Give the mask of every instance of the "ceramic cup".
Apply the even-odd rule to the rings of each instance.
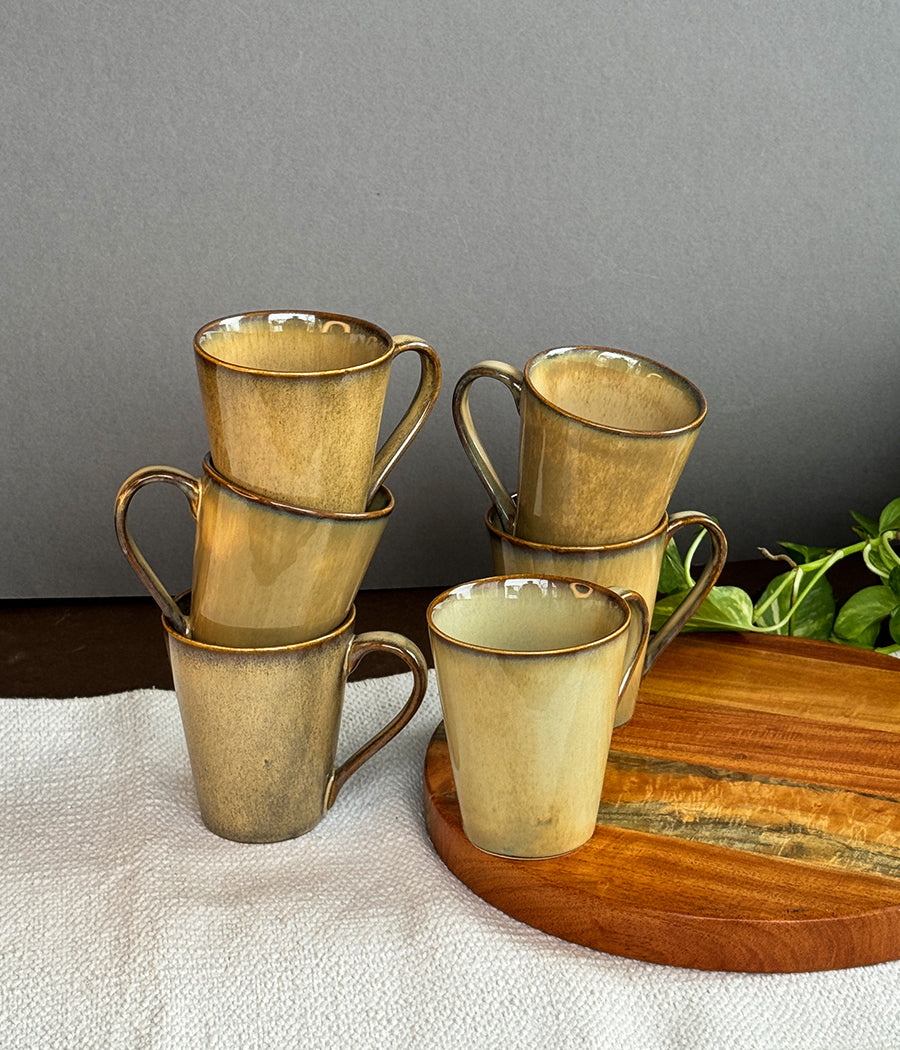
[[[429,605],[427,617],[452,767],[465,835],[479,849],[498,856],[537,859],[569,853],[591,838],[594,830],[618,697],[637,672],[637,663],[650,626],[645,601],[634,591],[618,593],[580,580],[522,575],[495,577],[462,584],[443,593]],[[641,624],[636,641],[628,637],[632,615]]]
[[[297,837],[313,828],[330,808],[347,779],[406,725],[420,705],[427,686],[427,667],[421,651],[407,638],[386,630],[354,635],[353,609],[338,628],[316,639],[290,646],[250,649],[209,646],[186,637],[163,617],[174,683],[202,819],[210,830],[225,838],[246,842],[272,842]],[[392,720],[344,762],[335,764],[346,678],[366,654],[377,651],[396,654],[413,674],[412,688],[406,703]]]
[[[252,313],[215,320],[201,328],[194,337],[194,351],[213,462],[223,474],[247,489],[293,505],[351,513],[364,511],[429,414],[440,389],[440,361],[429,344],[410,336],[393,337],[364,320],[317,312],[287,311]],[[380,448],[376,448],[391,368],[397,356],[410,352],[420,356],[420,381],[410,406]]]
[[[393,496],[384,486],[379,489],[366,512],[358,514],[319,511],[282,504],[236,486],[215,469],[207,455],[199,478],[173,467],[149,466],[132,474],[119,489],[115,511],[116,530],[121,547],[139,578],[178,631],[199,641],[217,645],[248,647],[282,645],[317,637],[341,622],[350,608],[393,509]],[[193,602],[190,617],[186,617],[147,561],[132,537],[127,518],[131,502],[138,489],[155,482],[172,483],[184,493],[196,522],[192,583]]]
[[[629,721],[634,712],[641,679],[699,606],[717,581],[727,559],[727,540],[720,526],[711,518],[700,512],[686,511],[665,515],[654,530],[638,538],[609,545],[589,547],[565,547],[534,543],[511,535],[500,528],[498,511],[492,505],[486,515],[494,571],[499,574],[518,574],[527,573],[573,577],[611,588],[629,588],[639,593],[644,599],[652,619],[663,558],[669,540],[682,529],[691,526],[707,529],[710,538],[711,555],[692,587],[664,623],[658,627],[639,657],[637,671],[619,699],[615,720],[616,727]]]
[[[647,358],[611,348],[576,346],[547,350],[529,359],[523,371],[502,362],[486,361],[467,371],[457,383],[453,398],[453,416],[462,445],[497,508],[502,526],[507,532],[536,542],[574,546],[614,543],[648,533],[661,520],[706,414],[706,399],[694,385],[674,371]],[[471,384],[483,376],[501,381],[513,395],[520,417],[517,507],[500,479],[474,427],[469,402]]]

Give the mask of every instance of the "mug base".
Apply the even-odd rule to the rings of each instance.
[[[582,848],[592,838],[592,834],[576,845],[558,852],[542,854],[522,854],[507,852],[502,852],[482,846],[466,835],[469,842],[481,852],[499,859],[522,861],[532,861],[536,862],[553,859],[570,855]]]
[[[270,827],[240,827],[218,824],[212,820],[208,820],[200,813],[201,818],[206,829],[222,839],[247,844],[270,844],[295,839],[307,833],[317,826],[321,818],[312,823],[301,827],[278,825]]]

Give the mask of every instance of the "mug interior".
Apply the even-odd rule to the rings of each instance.
[[[530,361],[525,371],[531,386],[541,398],[568,414],[598,425],[624,431],[663,432],[682,430],[699,424],[705,414],[705,399],[698,389],[682,376],[649,359],[605,347],[569,347],[545,352]]]
[[[225,318],[211,323],[200,330],[195,337],[195,346],[200,353],[222,364],[247,370],[286,373],[313,373],[328,372],[363,366],[377,360],[390,351],[393,342],[387,334],[375,326],[353,318],[312,312],[288,311],[283,312],[254,313]]]
[[[614,594],[579,580],[550,577],[495,577],[460,585],[434,601],[429,611],[430,625],[441,634],[456,642],[481,649],[527,653],[548,652],[578,648],[606,639],[625,627],[629,616],[627,605]]]

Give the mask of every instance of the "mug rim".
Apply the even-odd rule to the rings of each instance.
[[[506,541],[513,545],[535,550],[566,554],[589,554],[609,552],[618,552],[634,549],[658,539],[668,528],[669,515],[666,511],[656,527],[649,532],[641,536],[606,544],[575,546],[543,543],[519,537],[502,529],[498,521],[498,512],[495,504],[491,503],[485,514],[485,524],[489,531],[501,541]],[[512,498],[515,506],[517,494],[513,494]]]
[[[619,594],[610,588],[581,579],[549,574],[515,573],[497,575],[459,583],[445,590],[430,602],[426,611],[427,626],[437,637],[450,644],[472,652],[527,658],[536,658],[581,652],[604,645],[628,630],[631,622],[631,610],[626,600]],[[434,625],[433,614],[439,605],[463,588],[502,582],[510,580],[563,583],[602,593],[606,598],[612,598],[624,613],[624,620],[618,627],[602,636],[580,644],[558,648],[519,650],[486,646],[456,638]]]
[[[380,485],[372,499],[370,505],[382,492],[386,497],[385,507],[360,512],[340,511],[331,511],[326,509],[300,506],[281,501],[243,487],[221,473],[214,465],[211,452],[207,452],[203,460],[203,470],[213,481],[242,498],[278,510],[309,518],[334,521],[360,522],[377,520],[388,516],[393,510],[395,503],[393,495],[386,485]]]
[[[245,656],[260,654],[286,654],[319,645],[333,640],[354,627],[356,608],[354,603],[348,613],[339,625],[324,634],[311,639],[275,646],[242,647],[226,646],[201,641],[180,633],[165,613],[161,617],[163,626],[168,635],[178,642],[202,651],[217,653],[227,653]],[[187,604],[187,613],[189,617],[191,590],[187,590],[175,598],[180,608]]]
[[[324,311],[293,308],[247,311],[222,316],[203,325],[194,333],[193,341],[194,353],[215,366],[246,374],[285,377],[305,376],[310,377],[340,375],[362,371],[380,364],[392,354],[394,349],[394,340],[384,329],[372,322],[351,316]],[[306,316],[359,326],[368,330],[382,340],[386,347],[384,353],[361,364],[328,369],[306,371],[258,368],[227,361],[212,354],[201,345],[201,339],[216,327],[231,321],[237,322],[250,318],[269,318],[275,316]]]
[[[707,415],[708,405],[705,395],[692,381],[672,368],[646,356],[618,348],[585,344],[577,344],[546,349],[532,356],[523,367],[523,376],[530,392],[543,404],[562,415],[592,429],[631,436],[666,437],[681,436],[699,428]],[[671,429],[643,430],[615,426],[592,420],[568,411],[550,400],[536,388],[531,377],[531,371],[535,365],[549,357],[582,350],[591,350],[614,354],[648,364],[659,369],[687,391],[697,404],[698,410],[695,416],[689,423]]]

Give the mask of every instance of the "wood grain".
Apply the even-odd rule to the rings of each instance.
[[[483,898],[515,918],[560,937],[604,951],[677,966],[761,972],[818,970],[870,964],[900,957],[900,661],[824,643],[749,635],[691,635],[675,640],[645,679],[634,719],[615,732],[595,835],[584,847],[568,856],[545,861],[512,861],[488,856],[469,844],[462,830],[442,726],[435,733],[426,755],[424,792],[427,824],[438,853],[459,878]]]

